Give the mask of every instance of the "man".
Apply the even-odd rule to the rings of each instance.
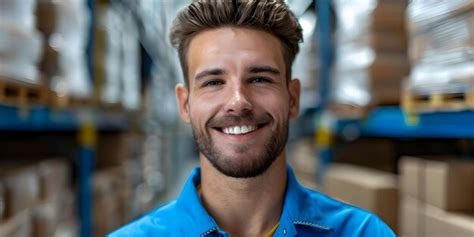
[[[246,236],[394,236],[393,232],[376,216],[366,211],[336,201],[320,193],[308,190],[298,184],[292,171],[287,165],[285,154],[289,119],[297,117],[299,104],[300,85],[298,80],[291,80],[291,65],[299,49],[298,45],[302,37],[301,28],[296,18],[283,1],[249,1],[204,0],[194,1],[177,16],[170,35],[171,41],[178,50],[186,84],[177,85],[176,92],[181,118],[192,126],[194,136],[199,148],[201,168],[193,170],[180,195],[176,200],[146,215],[140,219],[114,232],[110,236],[226,236],[237,237]]]

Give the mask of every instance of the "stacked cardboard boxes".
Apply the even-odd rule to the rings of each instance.
[[[404,88],[405,95],[404,104],[407,109],[416,110],[444,110],[461,109],[474,106],[470,100],[470,94],[473,90],[474,68],[474,1],[456,1],[414,0],[408,5],[407,14],[409,33],[409,56],[413,69]],[[433,98],[437,93],[445,96],[458,95],[466,99],[452,98],[447,98],[448,102],[437,102],[432,99],[433,103],[426,105],[421,102],[422,98]],[[460,101],[461,105],[454,105],[454,100]]]
[[[89,38],[89,33],[90,15],[86,5],[85,1],[67,0],[62,1],[44,0],[37,0],[36,17],[37,23],[37,27],[43,35],[45,39],[43,46],[44,53],[39,65],[41,70],[45,74],[44,82],[47,86],[60,95],[67,95],[71,97],[82,98],[89,98],[92,94],[92,86],[87,67],[86,54],[86,49]]]
[[[39,75],[37,65],[42,53],[42,47],[43,37],[35,28],[36,21],[34,16],[34,12],[36,5],[36,0],[0,0],[0,80],[7,80],[13,82],[20,82],[30,84],[39,84]]]
[[[401,234],[406,237],[415,236],[419,237],[430,236],[448,236],[465,237],[474,236],[474,162],[470,161],[448,160],[431,160],[419,158],[405,157],[400,160],[400,181],[401,199],[400,210]]]
[[[401,81],[409,73],[409,66],[407,62],[406,47],[406,36],[404,18],[406,1],[360,1],[336,0],[335,4],[338,26],[336,33],[336,55],[332,81],[332,97],[333,103],[337,109],[343,105],[364,107],[370,105],[399,104]]]
[[[1,174],[0,177],[0,184],[2,191],[0,191],[0,201],[3,211],[0,211],[0,236],[37,237],[56,236],[59,229],[66,230],[77,230],[77,225],[75,214],[75,199],[69,186],[69,171],[67,162],[63,159],[49,159],[33,163],[18,161],[2,161],[0,165]],[[79,232],[71,231],[75,234],[70,236],[74,236]]]
[[[95,6],[96,10],[96,22],[94,31],[94,63],[96,94],[97,98],[103,105],[117,107],[122,107],[128,110],[136,110],[140,108],[140,94],[141,90],[140,85],[140,47],[138,39],[139,35],[137,28],[137,24],[130,10],[120,4],[115,3],[108,1],[98,1]]]
[[[366,209],[375,213],[389,225],[394,231],[398,231],[398,181],[396,175],[389,173],[347,164],[340,164],[334,163],[326,172],[323,185],[325,193],[331,196],[359,207]]]

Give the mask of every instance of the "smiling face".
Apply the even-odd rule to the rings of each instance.
[[[238,178],[253,177],[262,174],[283,152],[287,140],[289,119],[296,117],[298,113],[300,84],[297,80],[287,81],[281,43],[277,38],[267,32],[246,28],[226,27],[202,31],[191,40],[187,54],[189,88],[181,84],[176,87],[176,91],[181,117],[186,122],[191,123],[194,136],[198,145],[201,155],[205,156],[215,168],[225,175]]]

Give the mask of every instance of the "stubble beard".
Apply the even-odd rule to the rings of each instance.
[[[199,150],[213,166],[216,169],[221,173],[229,177],[238,178],[250,178],[258,176],[264,173],[273,163],[284,149],[288,136],[289,123],[288,120],[275,128],[277,129],[272,131],[272,135],[265,142],[262,149],[256,149],[260,151],[254,154],[247,154],[254,157],[249,157],[234,159],[236,157],[226,157],[221,150],[222,148],[217,147],[210,135],[206,135],[207,133],[200,131],[197,127],[192,124],[193,135]],[[247,152],[251,148],[251,144],[243,143],[234,148],[234,152],[241,155]]]

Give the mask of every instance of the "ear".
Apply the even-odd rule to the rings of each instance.
[[[175,90],[180,116],[183,121],[187,123],[190,123],[190,118],[188,104],[188,97],[189,95],[187,87],[181,83],[177,85],[176,84]]]
[[[292,120],[293,119],[297,118],[299,113],[300,99],[300,92],[301,88],[300,81],[297,79],[292,79],[289,83],[288,87],[290,96],[290,107],[289,116]]]

